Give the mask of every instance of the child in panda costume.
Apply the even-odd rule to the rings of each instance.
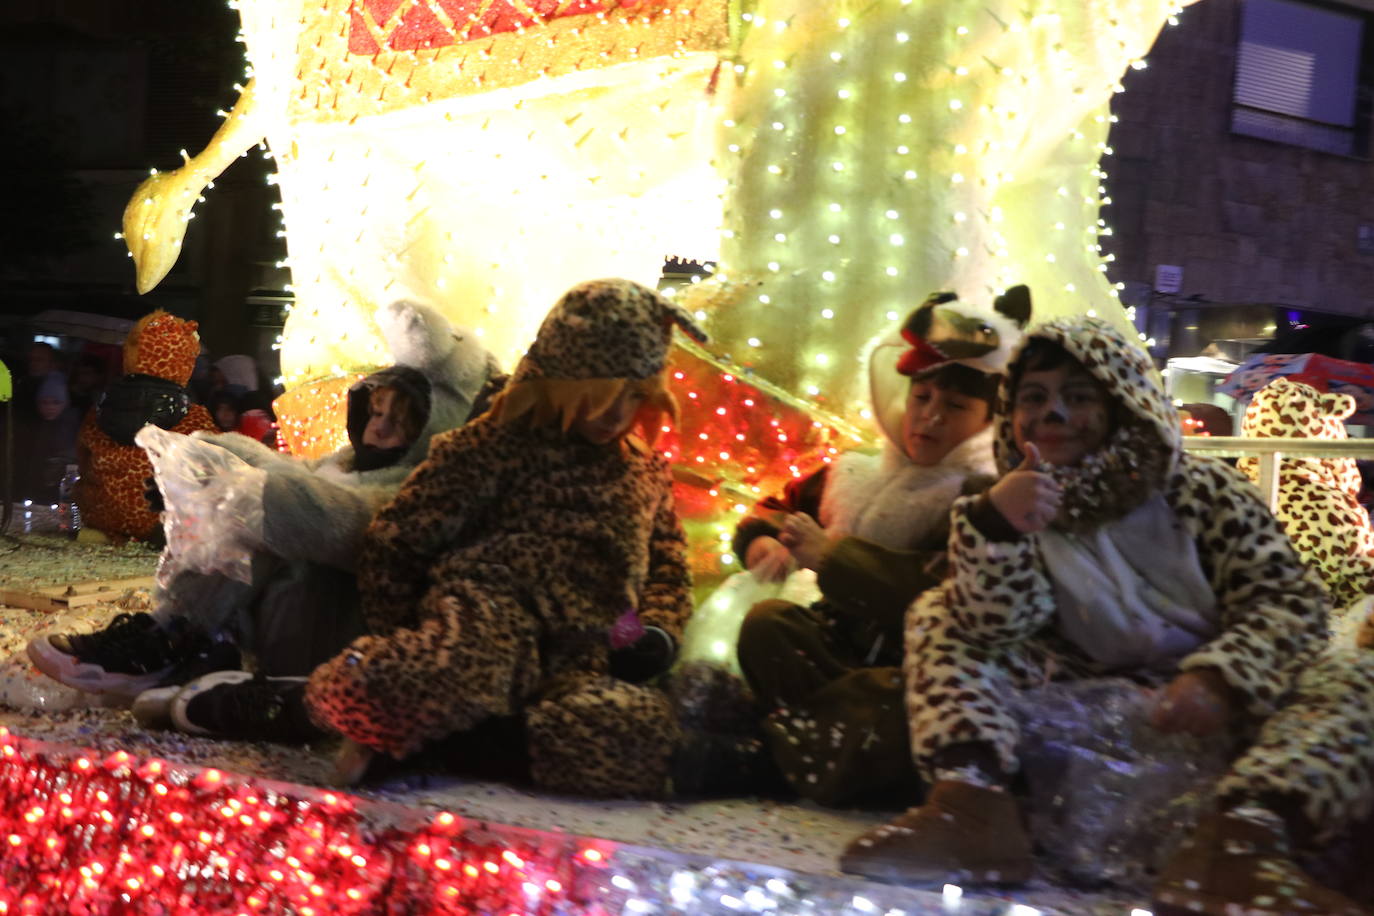
[[[733,547],[752,576],[778,580],[798,567],[814,571],[821,598],[808,606],[780,599],[761,601],[750,610],[739,631],[738,658],[744,676],[769,713],[763,727],[774,759],[793,788],[807,798],[832,806],[881,795],[913,784],[900,677],[903,615],[913,598],[943,578],[949,510],[956,497],[990,485],[994,471],[990,426],[1000,374],[1030,315],[1029,291],[1018,285],[996,300],[991,309],[959,301],[953,293],[936,293],[868,351],[868,369],[875,416],[885,440],[879,455],[852,452],[788,487],[782,497],[766,499],[738,527]]]

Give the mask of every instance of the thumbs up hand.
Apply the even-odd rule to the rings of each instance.
[[[1015,529],[1023,534],[1030,534],[1046,529],[1057,516],[1062,498],[1062,489],[1051,475],[1040,470],[1041,460],[1038,448],[1031,441],[1024,445],[1025,454],[1022,463],[999,480],[988,492],[988,497],[994,506]]]

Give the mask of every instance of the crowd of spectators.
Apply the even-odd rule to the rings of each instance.
[[[0,359],[12,376],[13,391],[10,405],[0,404],[0,488],[7,486],[10,499],[55,503],[68,467],[78,463],[77,434],[86,413],[98,405],[109,383],[123,375],[120,347],[71,340],[61,349],[44,340],[32,340],[0,354]],[[271,404],[275,391],[261,376],[255,359],[238,353],[213,360],[203,351],[189,389],[194,400],[207,406],[221,430],[241,432],[268,445],[275,445],[276,429]],[[8,454],[4,444],[8,435],[10,444]]]

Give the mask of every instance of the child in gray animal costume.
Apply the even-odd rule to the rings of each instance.
[[[362,632],[354,570],[364,531],[376,509],[386,502],[425,455],[432,435],[461,425],[504,381],[492,356],[469,335],[455,333],[441,315],[423,305],[398,301],[378,311],[377,322],[398,364],[370,374],[348,390],[348,445],[318,460],[295,460],[238,433],[183,436],[145,426],[138,439],[156,460],[175,453],[189,488],[172,484],[165,463],[159,465],[160,486],[168,495],[169,544],[162,557],[153,613],[121,614],[105,629],[88,635],[50,634],[29,642],[28,655],[42,672],[71,687],[130,698],[161,685],[179,684],[208,670],[239,668],[239,649],[252,656],[257,671],[268,676],[304,675]],[[167,716],[169,695],[155,692],[138,710],[141,719],[159,723]]]

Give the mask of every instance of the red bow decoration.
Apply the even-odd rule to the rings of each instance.
[[[903,338],[913,347],[903,354],[896,365],[897,372],[902,375],[911,377],[931,367],[948,361],[949,357],[914,332],[904,328],[901,332]]]

